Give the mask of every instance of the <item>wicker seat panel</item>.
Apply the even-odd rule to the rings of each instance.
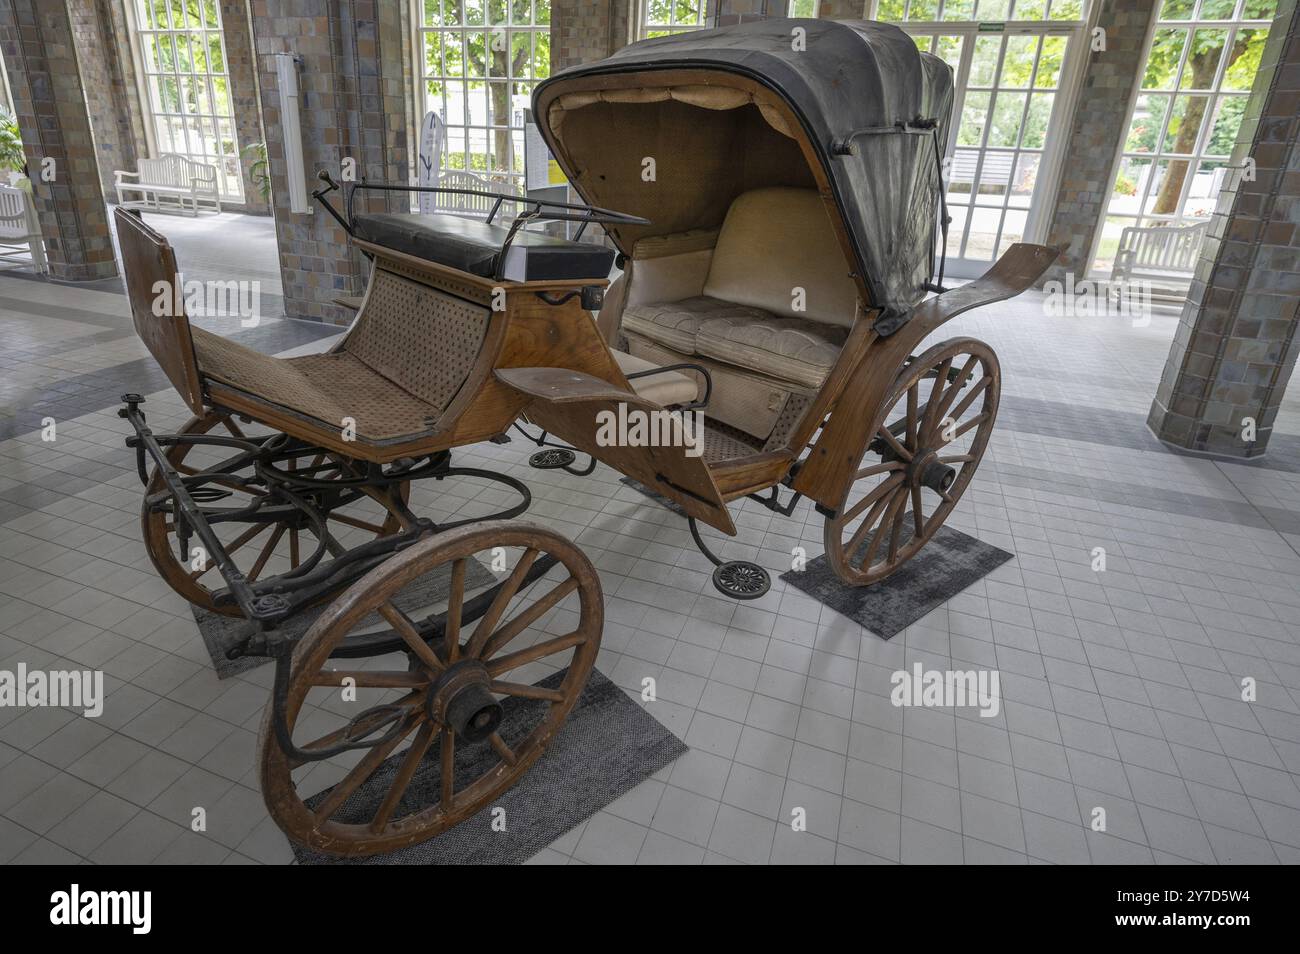
[[[490,313],[487,308],[450,295],[383,269],[376,269],[367,303],[346,343],[345,350],[397,386],[443,412],[472,371],[486,335]]]
[[[356,439],[362,443],[376,443],[431,434],[443,410],[405,392],[349,352],[308,355],[285,359],[268,356],[196,327],[192,331],[201,376],[240,391],[268,405],[289,410],[335,430],[341,430],[349,417],[355,421]]]

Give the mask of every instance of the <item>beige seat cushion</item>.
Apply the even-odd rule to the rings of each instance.
[[[703,292],[705,296],[756,307],[783,317],[809,319],[850,328],[854,324],[859,293],[820,195],[814,190],[782,187],[751,190],[736,198],[728,211],[715,248]],[[803,289],[802,310],[796,310],[796,289]]]
[[[628,305],[624,310],[622,327],[625,332],[636,334],[688,355],[696,352],[696,336],[703,321],[713,317],[760,318],[766,314],[758,309],[708,297],[698,296],[677,301]]]
[[[815,388],[821,386],[847,338],[848,330],[838,326],[796,318],[779,318],[758,311],[757,315],[737,314],[713,317],[701,323],[696,340],[696,351],[702,355],[765,374],[777,379]]]
[[[637,395],[663,407],[684,404],[695,401],[698,396],[697,383],[690,377],[677,371],[666,371],[628,381]],[[660,366],[649,361],[624,352],[614,350],[610,352],[624,375],[653,370]]]

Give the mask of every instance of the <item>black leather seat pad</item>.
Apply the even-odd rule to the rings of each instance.
[[[500,252],[508,234],[509,228],[451,214],[375,213],[355,215],[353,225],[356,238],[486,278],[494,277]],[[511,245],[527,249],[527,280],[598,280],[607,278],[613,262],[614,250],[595,244],[570,241],[542,234],[520,230]]]

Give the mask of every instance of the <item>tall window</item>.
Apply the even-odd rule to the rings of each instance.
[[[953,69],[956,83],[952,133],[949,138],[946,179],[948,209],[952,217],[947,243],[948,272],[958,278],[978,275],[1013,243],[1033,239],[1045,189],[1050,189],[1062,137],[1047,135],[1054,116],[1060,114],[1073,51],[1078,50],[1085,13],[1083,0],[877,0],[876,18],[897,23],[912,35],[919,48],[943,58]]]
[[[1106,219],[1093,265],[1102,272],[1111,268],[1124,227],[1186,224],[1209,219],[1229,170],[1229,161],[1276,6],[1276,0],[1164,0],[1152,37],[1140,91],[1133,109],[1119,167],[1111,190]]]
[[[243,202],[243,188],[218,0],[135,0],[136,34],[152,122],[153,145],[157,153],[178,153],[196,161],[217,166],[219,187],[223,198]]]
[[[438,110],[447,126],[448,141],[444,167],[478,173],[494,183],[522,191],[524,174],[524,117],[535,82],[550,75],[550,0],[423,0],[421,35],[423,47],[425,109]]]
[[[638,34],[639,39],[662,36],[706,27],[707,0],[641,0],[640,4],[642,17]]]

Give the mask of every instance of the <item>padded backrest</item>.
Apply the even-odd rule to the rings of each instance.
[[[820,196],[815,190],[773,186],[750,191],[737,196],[728,211],[719,236],[703,291],[706,296],[763,309],[778,315],[852,327],[857,310],[858,292]],[[796,289],[803,289],[803,311],[796,310]]]
[[[115,213],[116,232],[122,257],[126,288],[135,330],[187,405],[197,414],[203,413],[203,393],[188,319],[184,312],[183,294],[176,291],[178,276],[173,250],[164,237],[144,223],[137,214],[118,207]]]

